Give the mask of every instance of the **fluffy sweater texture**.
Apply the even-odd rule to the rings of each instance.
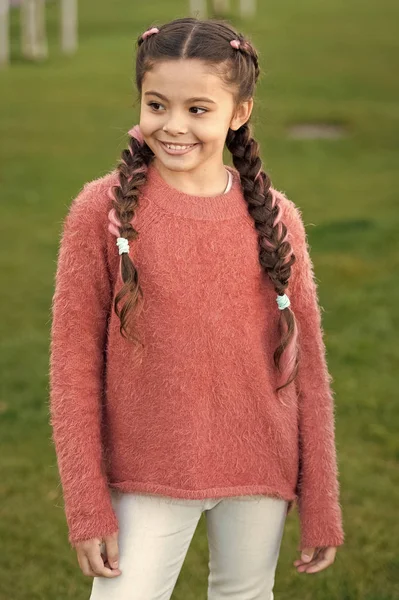
[[[110,187],[119,181],[116,169],[84,185],[65,217],[60,241],[53,299],[50,356],[50,418],[71,544],[120,531],[109,489],[189,499],[263,495],[289,500],[288,513],[297,504],[301,530],[299,548],[342,545],[344,541],[337,466],[332,379],[328,371],[316,282],[303,220],[299,208],[281,192],[271,187],[279,202],[296,259],[286,291],[299,328],[300,369],[296,381],[276,395],[275,388],[282,382],[273,363],[273,353],[280,341],[279,316],[274,287],[259,263],[258,235],[243,195],[238,170],[227,166],[234,178],[228,192],[211,198],[186,194],[168,185],[152,163],[132,222],[139,235],[130,245],[130,255],[138,271],[143,298],[135,330],[145,349],[122,337],[112,303],[122,284],[116,237],[109,231]]]

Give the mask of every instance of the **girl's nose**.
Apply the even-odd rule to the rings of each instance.
[[[180,123],[169,121],[167,125],[164,125],[163,130],[164,132],[173,136],[187,133],[187,128]]]

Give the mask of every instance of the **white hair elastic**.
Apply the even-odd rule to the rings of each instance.
[[[283,295],[278,295],[276,299],[279,309],[282,310],[290,306],[290,301],[287,295],[285,294]]]
[[[116,243],[119,249],[119,255],[121,255],[123,253],[129,253],[129,243],[127,239],[122,237],[118,237]]]

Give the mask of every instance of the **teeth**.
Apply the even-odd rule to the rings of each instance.
[[[175,145],[165,144],[169,149],[173,149],[180,150],[185,149],[194,145],[195,144],[187,145]]]

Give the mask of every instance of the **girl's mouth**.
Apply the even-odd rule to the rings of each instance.
[[[160,143],[163,148],[168,154],[175,155],[180,155],[188,153],[198,145],[200,145],[198,143],[187,145],[189,144],[165,144],[164,142],[160,142]]]

